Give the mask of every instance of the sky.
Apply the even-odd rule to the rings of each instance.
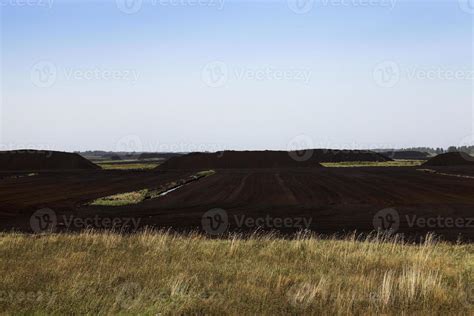
[[[1,20],[0,60],[1,66],[0,149],[36,148],[72,151],[81,150],[138,151],[213,151],[225,149],[394,148],[418,146],[445,147],[452,145],[474,145],[473,126],[473,32],[474,0],[299,0],[253,1],[221,0],[0,0]]]

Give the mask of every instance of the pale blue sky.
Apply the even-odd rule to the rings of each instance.
[[[71,150],[99,149],[108,150],[126,149],[128,143],[136,143],[130,149],[150,151],[181,151],[229,149],[287,149],[295,139],[316,147],[353,148],[420,146],[443,146],[464,144],[472,133],[473,13],[458,0],[418,1],[399,0],[392,3],[388,0],[321,0],[295,3],[286,1],[164,0],[127,0],[133,6],[123,7],[121,0],[101,1],[29,0],[30,5],[19,5],[25,0],[1,0],[2,99],[1,142],[4,148],[32,147]]]

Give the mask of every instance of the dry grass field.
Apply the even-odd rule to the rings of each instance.
[[[370,238],[321,239],[314,235],[301,234],[291,239],[283,239],[272,235],[232,236],[221,239],[210,239],[198,234],[177,235],[166,232],[146,232],[129,235],[110,233],[85,232],[77,234],[56,234],[34,235],[7,233],[0,234],[0,313],[16,314],[206,314],[400,314],[404,312],[408,314],[474,314],[474,245],[437,242],[430,236],[421,244],[408,244],[400,241],[374,236]]]

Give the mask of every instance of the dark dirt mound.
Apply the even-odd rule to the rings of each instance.
[[[318,162],[348,162],[365,161],[378,162],[391,161],[392,159],[381,154],[367,150],[347,150],[325,149],[314,149],[311,159]]]
[[[474,166],[474,157],[462,152],[451,152],[449,153],[441,154],[437,156],[432,158],[423,164],[423,166]]]
[[[158,169],[179,170],[202,169],[241,169],[264,168],[279,168],[308,167],[321,167],[320,162],[369,161],[380,162],[393,160],[385,156],[374,152],[362,150],[344,150],[322,149],[310,149],[299,151],[227,151],[212,153],[193,153],[178,157],[173,157],[158,167]]]
[[[99,169],[101,168],[78,154],[74,153],[70,153],[53,151],[23,150],[17,150],[15,151],[0,151],[0,171],[33,171],[56,170],[88,170]]]
[[[167,159],[178,156],[181,156],[181,154],[175,153],[141,153],[139,157],[138,158],[139,160],[154,159]]]
[[[430,158],[430,154],[425,152],[415,151],[391,151],[387,152],[382,152],[383,155],[392,159],[397,159],[416,160],[425,160]]]
[[[315,167],[322,167],[319,163],[310,159],[303,161],[298,161],[298,159],[294,159],[290,153],[285,151],[224,151],[213,153],[193,153],[178,157],[171,158],[158,167],[159,170],[188,170],[225,169],[250,169],[273,168]]]

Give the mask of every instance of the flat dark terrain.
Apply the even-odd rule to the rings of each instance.
[[[118,170],[95,170],[93,171],[67,172],[43,172],[34,176],[28,176],[24,174],[0,173],[0,216],[3,225],[6,219],[18,218],[41,208],[50,208],[56,211],[66,211],[71,212],[76,210],[83,204],[93,199],[113,194],[132,191],[162,185],[187,175],[187,173],[167,172],[126,171]]]
[[[0,203],[1,229],[6,230],[15,229],[29,231],[29,217],[35,210],[46,207],[53,209],[58,214],[68,214],[85,218],[97,215],[107,217],[131,217],[140,220],[140,227],[149,226],[180,230],[201,229],[202,215],[210,209],[219,208],[227,212],[230,231],[252,231],[258,227],[252,222],[246,225],[238,222],[244,217],[254,219],[267,217],[289,219],[295,224],[295,219],[302,218],[310,222],[310,229],[323,234],[343,233],[352,231],[367,232],[374,230],[373,218],[378,211],[393,207],[399,214],[400,232],[415,236],[431,231],[441,234],[445,239],[456,240],[460,234],[463,239],[474,239],[474,228],[465,220],[463,226],[446,227],[445,222],[432,226],[408,225],[408,221],[414,218],[441,218],[466,219],[474,217],[474,181],[472,168],[436,168],[441,174],[418,171],[414,168],[371,167],[367,168],[320,168],[217,170],[216,174],[186,185],[166,195],[133,205],[115,207],[109,206],[85,206],[86,201],[112,194],[160,186],[189,176],[192,172],[155,171],[107,171],[103,170],[67,173],[44,173],[34,176],[15,178],[5,174],[0,181]],[[293,226],[269,227],[265,226],[261,229],[275,229],[283,233],[290,233],[299,229]]]

